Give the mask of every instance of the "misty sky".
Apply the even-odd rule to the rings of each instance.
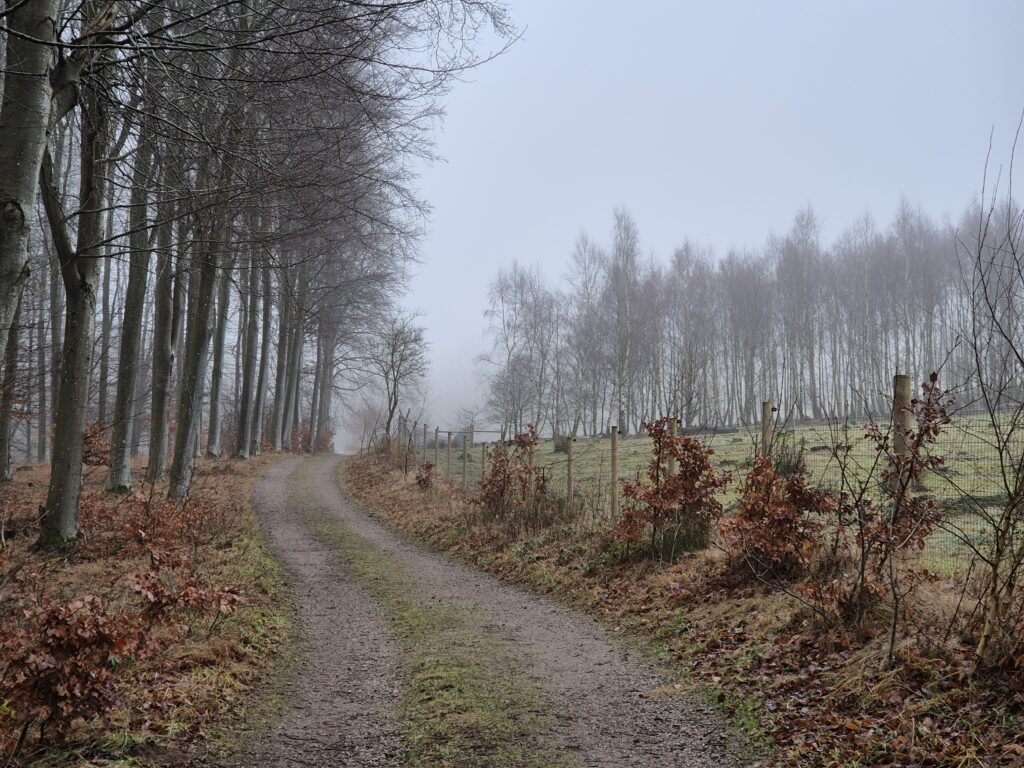
[[[644,251],[665,260],[687,236],[724,254],[730,247],[759,247],[771,230],[785,231],[797,209],[811,203],[823,220],[827,242],[867,209],[883,227],[904,195],[934,217],[956,217],[979,189],[990,131],[994,130],[994,159],[1005,161],[1024,103],[1024,3],[1012,0],[959,2],[637,2],[574,0],[511,0],[511,10],[524,36],[508,53],[469,75],[447,98],[447,116],[435,139],[444,161],[424,170],[419,187],[434,211],[405,306],[422,313],[432,347],[429,413],[446,426],[460,405],[483,402],[473,358],[486,348],[484,311],[488,284],[503,263],[540,264],[548,278],[560,277],[579,231],[585,230],[602,243],[609,239],[614,206],[627,206],[638,222]]]

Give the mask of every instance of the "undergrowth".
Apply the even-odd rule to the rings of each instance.
[[[99,761],[145,766],[181,762],[194,753],[210,754],[229,747],[229,721],[249,709],[246,691],[264,676],[291,630],[282,570],[269,554],[249,506],[253,484],[273,457],[248,463],[200,462],[190,497],[180,505],[166,501],[162,485],[127,495],[102,492],[103,468],[89,467],[81,507],[84,537],[60,556],[34,551],[32,544],[39,531],[35,511],[46,487],[46,466],[21,468],[3,489],[4,538],[0,556],[0,606],[7,617],[0,633],[0,752],[6,765],[76,765]]]

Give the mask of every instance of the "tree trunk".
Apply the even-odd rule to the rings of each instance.
[[[93,351],[99,262],[100,227],[107,146],[107,123],[104,104],[99,94],[87,92],[82,118],[81,160],[77,251],[72,251],[67,235],[60,205],[53,187],[49,158],[44,158],[43,200],[59,257],[67,301],[66,319],[55,435],[53,441],[50,482],[40,535],[40,546],[59,546],[78,538],[78,504],[81,491],[84,439]]]
[[[184,325],[188,309],[189,281],[194,269],[188,260],[189,250],[186,244],[186,228],[183,222],[179,222],[177,228],[175,269],[172,310],[173,365],[171,372],[171,379],[176,403],[180,400],[181,369],[184,362],[184,346],[185,340]]]
[[[97,421],[105,425],[107,421],[107,403],[109,387],[109,368],[110,346],[112,331],[112,323],[110,302],[111,258],[112,249],[110,243],[113,228],[112,189],[112,184],[107,197],[108,209],[106,213],[106,237],[108,242],[104,250],[106,254],[103,261],[102,293],[101,300],[101,325],[99,347],[100,360],[99,365],[98,399],[97,408]]]
[[[181,370],[181,394],[178,409],[173,461],[170,474],[169,496],[173,499],[184,498],[191,481],[195,448],[198,440],[203,380],[208,360],[209,340],[212,333],[211,323],[213,295],[217,277],[220,249],[227,238],[231,226],[227,216],[222,214],[224,220],[218,238],[202,260],[200,270],[191,277],[195,281],[189,289],[195,300],[191,301],[184,358]]]
[[[130,442],[130,455],[133,461],[140,456],[141,450],[144,420],[140,420],[140,416],[151,410],[151,401],[147,396],[147,384],[151,379],[152,374],[151,365],[151,357],[152,353],[151,342],[148,348],[145,341],[151,337],[151,314],[144,310],[139,357],[140,362],[136,369],[136,387],[135,410],[133,422],[132,438]],[[151,299],[147,292],[147,306]]]
[[[253,408],[252,425],[252,436],[250,451],[252,455],[259,455],[262,449],[264,414],[266,395],[270,348],[272,299],[270,265],[265,261],[262,266],[261,272],[262,280],[262,294],[263,308],[261,346],[255,403]]]
[[[19,323],[24,299],[20,298],[11,321],[11,328],[8,335],[4,352],[2,380],[0,380],[0,482],[12,481],[12,444],[13,440],[12,417],[17,376]]]
[[[311,452],[315,452],[315,436],[318,431],[319,402],[321,394],[321,383],[323,336],[321,330],[317,336],[316,356],[313,387],[308,420],[309,427],[305,449]]]
[[[54,251],[49,257],[50,287],[49,303],[50,317],[50,403],[49,426],[51,430],[55,430],[57,405],[60,386],[61,354],[63,346],[63,290],[61,277],[60,260]]]
[[[210,405],[208,429],[207,452],[209,456],[219,457],[221,453],[221,419],[220,406],[223,375],[223,364],[225,343],[229,312],[232,267],[228,264],[218,277],[219,283],[216,328],[213,353],[210,389]]]
[[[45,329],[45,313],[44,304],[41,300],[38,305],[37,324],[37,384],[39,391],[37,421],[37,445],[36,462],[41,463],[46,460],[47,450],[47,438],[49,417],[48,412],[47,364],[46,360],[44,339]]]
[[[275,451],[281,451],[283,443],[283,428],[285,417],[288,374],[288,362],[290,358],[289,345],[290,335],[289,330],[289,303],[288,292],[289,286],[286,273],[282,272],[280,276],[280,290],[279,294],[277,360],[276,374],[271,423],[271,439]]]
[[[286,374],[286,391],[282,429],[282,441],[285,449],[294,450],[300,447],[293,444],[293,435],[297,420],[296,411],[298,399],[297,394],[299,379],[299,369],[301,365],[302,345],[301,314],[296,303],[292,307],[291,320],[296,325],[288,330],[291,338],[288,345],[288,368]]]
[[[237,457],[248,458],[252,431],[252,415],[254,408],[255,382],[257,361],[256,357],[259,329],[259,298],[258,283],[259,273],[255,253],[250,257],[248,296],[248,304],[246,310],[245,343],[243,349],[243,370],[241,395],[238,406]]]
[[[139,148],[134,165],[129,218],[129,237],[130,255],[128,284],[122,318],[113,427],[111,441],[111,461],[107,481],[107,490],[123,492],[132,490],[131,449],[136,414],[138,410],[137,395],[138,373],[141,358],[140,348],[150,262],[148,235],[148,210],[147,195],[152,157],[152,149],[149,136],[150,128],[148,119],[143,125],[138,141]]]
[[[52,87],[50,77],[54,61],[53,46],[60,6],[59,0],[35,0],[9,4],[3,23],[7,29],[4,71],[3,103],[0,107],[0,350],[6,350],[8,336],[23,287],[28,277],[28,247],[30,227],[39,189],[39,173],[47,141],[51,110]]]
[[[295,366],[293,370],[293,383],[291,412],[292,410],[292,431],[289,438],[291,449],[298,452],[302,451],[302,433],[300,409],[301,393],[301,380],[304,336],[301,325],[296,328],[296,340],[294,344],[296,351],[295,358]]]
[[[313,439],[313,447],[314,451],[322,450],[324,441],[331,426],[330,416],[331,406],[333,363],[333,343],[328,338],[324,339],[322,358],[321,382],[318,403],[317,429]]]
[[[164,479],[168,445],[168,405],[171,373],[173,369],[175,344],[172,319],[173,313],[172,305],[175,292],[173,281],[173,264],[171,250],[172,225],[170,219],[174,203],[162,202],[158,207],[157,219],[160,223],[157,238],[157,254],[152,351],[152,371],[151,417],[149,459],[146,480],[151,483]]]

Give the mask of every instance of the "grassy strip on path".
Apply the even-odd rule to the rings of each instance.
[[[387,618],[402,648],[404,693],[399,716],[407,748],[403,765],[418,768],[434,766],[553,768],[570,764],[547,737],[550,711],[542,691],[516,673],[521,667],[508,640],[484,628],[484,618],[470,607],[449,601],[418,600],[409,575],[399,562],[334,519],[318,499],[309,495],[297,499],[306,519],[318,537],[342,554],[354,573],[386,610]]]

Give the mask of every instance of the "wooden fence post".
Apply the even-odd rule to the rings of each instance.
[[[439,427],[435,427],[434,440],[434,471],[437,472],[439,465],[439,436],[440,432]]]
[[[673,417],[668,417],[668,422],[669,434],[673,441],[677,434],[677,420]],[[677,465],[674,456],[670,456],[667,465],[667,474],[670,476],[675,476],[677,469]]]
[[[905,374],[895,374],[893,382],[893,402],[892,425],[894,436],[893,444],[896,456],[905,459],[910,456],[911,450],[906,434],[913,429],[914,417],[911,410],[912,388],[910,376]]]
[[[570,436],[567,440],[567,505],[570,510],[573,506],[574,490],[574,445],[576,441],[575,437]]]
[[[465,433],[463,434],[462,459],[462,485],[464,489],[468,488],[468,457],[469,453],[468,448],[467,437]]]
[[[762,402],[761,417],[761,435],[760,456],[770,456],[773,432],[772,422],[773,404],[771,400],[766,400]]]
[[[618,426],[611,426],[611,433],[611,513],[613,521],[618,518],[619,505],[618,488]]]
[[[447,443],[446,447],[447,457],[447,473],[449,478],[453,478],[452,469],[452,445],[453,433],[450,431],[447,432]]]
[[[427,452],[428,444],[428,429],[427,424],[425,421],[422,427],[422,439],[423,457],[422,461],[425,465],[428,461],[428,456]]]
[[[485,476],[487,460],[487,447],[486,443],[481,443],[481,458],[480,481],[482,482]]]
[[[414,462],[418,452],[416,444],[418,429],[418,420],[414,420],[413,427],[410,436],[411,441],[410,452]]]

